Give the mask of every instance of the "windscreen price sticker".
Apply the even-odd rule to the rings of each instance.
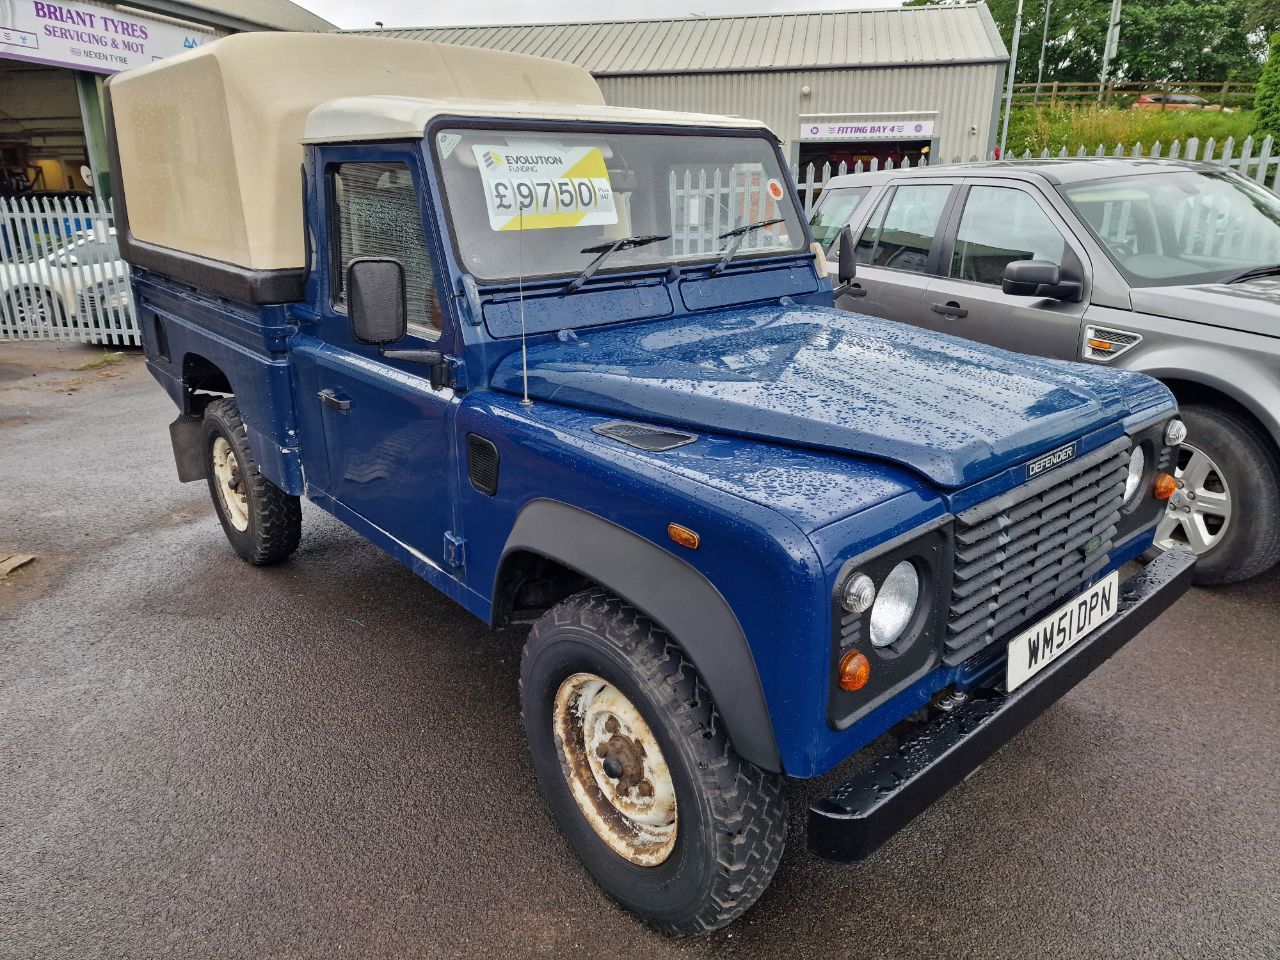
[[[541,229],[617,223],[618,218],[603,152],[597,147],[562,148],[553,144],[472,145],[483,185],[490,228],[495,231]]]

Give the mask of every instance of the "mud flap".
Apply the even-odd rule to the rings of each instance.
[[[204,480],[207,474],[204,454],[201,446],[202,426],[201,418],[183,414],[170,424],[171,441],[179,480],[184,483]]]

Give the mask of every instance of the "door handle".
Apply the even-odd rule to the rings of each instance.
[[[945,304],[933,303],[930,308],[937,313],[947,317],[957,319],[966,317],[968,312],[965,308],[961,307],[959,303],[954,301],[949,301]]]
[[[843,295],[851,297],[863,297],[867,296],[867,290],[856,283],[852,283],[845,288],[842,292]]]
[[[332,389],[325,389],[318,392],[318,397],[324,405],[341,412],[347,412],[351,407],[351,400],[339,398]]]

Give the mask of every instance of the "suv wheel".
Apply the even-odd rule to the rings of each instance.
[[[1231,583],[1258,575],[1280,560],[1280,469],[1274,448],[1252,424],[1233,413],[1208,405],[1187,405],[1180,411],[1189,435],[1179,452],[1175,473],[1179,484],[1158,526],[1155,539],[1156,547],[1188,546],[1198,554],[1195,583],[1206,586]]]
[[[704,933],[726,925],[750,907],[771,881],[785,845],[786,817],[780,779],[739,758],[725,734],[707,690],[670,636],[634,609],[603,591],[592,589],[560,603],[534,624],[521,663],[522,713],[539,785],[563,834],[597,883],[611,896],[656,929],[678,937]]]
[[[203,445],[208,483],[217,514],[228,540],[239,555],[250,564],[263,565],[281,562],[292,554],[300,543],[301,525],[300,500],[277,487],[260,473],[248,445],[245,427],[233,399],[225,398],[212,401],[205,410],[203,420]]]

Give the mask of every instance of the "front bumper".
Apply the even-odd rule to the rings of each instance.
[[[865,859],[959,781],[965,778],[1002,746],[1151,623],[1190,587],[1195,558],[1190,550],[1180,549],[1166,552],[1122,584],[1117,613],[1049,667],[1008,695],[993,689],[974,691],[973,699],[954,712],[938,714],[895,751],[875,761],[828,796],[814,803],[809,810],[808,845],[811,852],[824,859],[844,864]]]

